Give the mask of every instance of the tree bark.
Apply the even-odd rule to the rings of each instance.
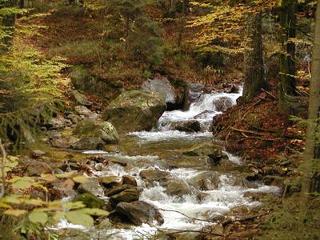
[[[305,178],[303,182],[303,194],[316,192],[320,193],[320,0],[318,0],[318,3],[316,15],[316,22],[314,42],[313,50],[312,63],[312,75],[310,85],[309,110],[308,108],[308,124],[305,154],[304,153],[305,166],[304,170]]]
[[[296,95],[296,81],[295,77],[296,73],[295,58],[295,54],[296,50],[295,45],[296,44],[289,40],[296,37],[296,12],[297,0],[282,0],[281,5],[279,10],[279,14],[280,24],[282,28],[282,32],[280,37],[283,51],[280,55],[280,75],[279,94],[280,104],[284,110],[288,104],[287,105],[286,96],[292,96]]]
[[[248,50],[245,56],[245,80],[243,98],[246,102],[250,100],[260,92],[261,88],[265,88],[267,84],[266,81],[264,71],[263,53],[262,34],[262,17],[260,13],[255,16],[249,17],[248,32]]]

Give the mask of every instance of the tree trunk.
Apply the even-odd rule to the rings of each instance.
[[[266,81],[264,71],[263,55],[262,34],[262,17],[260,13],[255,16],[249,17],[248,32],[248,46],[249,50],[247,52],[245,56],[245,79],[243,99],[246,101],[250,100],[260,92],[261,88],[265,88],[267,84]]]
[[[283,109],[287,108],[286,96],[292,96],[296,95],[296,81],[295,77],[296,73],[295,58],[295,43],[289,40],[296,37],[296,12],[297,0],[282,0],[281,5],[279,10],[279,14],[280,24],[282,28],[281,36],[280,37],[283,51],[280,55],[280,77],[279,92],[280,104]]]
[[[310,85],[310,90],[308,120],[308,126],[306,144],[304,159],[305,161],[305,167],[304,169],[305,179],[303,182],[303,194],[316,192],[320,193],[320,0],[318,2],[316,17],[316,25],[314,41],[312,61],[312,75]]]

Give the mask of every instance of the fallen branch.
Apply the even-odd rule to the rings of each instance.
[[[237,131],[241,133],[246,133],[253,134],[261,136],[266,136],[266,134],[257,132],[255,131],[246,130],[234,128],[235,127],[231,127],[229,128],[235,131]]]
[[[271,93],[263,88],[261,88],[262,91],[271,97],[276,100],[278,98],[275,96]]]

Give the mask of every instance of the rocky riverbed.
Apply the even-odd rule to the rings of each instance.
[[[64,161],[55,165],[37,164],[33,161],[48,160],[48,153],[44,151],[33,151],[32,156],[28,170],[34,174],[49,172],[64,173],[73,171],[87,175],[87,180],[80,184],[67,180],[52,183],[55,192],[51,194],[51,199],[63,198],[67,201],[81,201],[88,207],[105,209],[111,214],[106,218],[98,218],[94,228],[90,229],[71,224],[64,220],[52,228],[66,239],[145,239],[156,236],[155,239],[163,239],[172,234],[186,240],[185,232],[189,233],[189,239],[194,239],[208,227],[217,225],[230,212],[240,208],[256,208],[260,203],[250,196],[261,193],[277,193],[279,188],[271,186],[266,186],[259,182],[249,181],[241,159],[225,151],[222,143],[214,139],[210,131],[213,117],[219,114],[236,103],[236,99],[241,95],[241,89],[232,93],[203,93],[199,84],[190,88],[190,104],[187,110],[164,111],[167,103],[173,104],[175,98],[173,90],[163,91],[170,95],[153,92],[152,81],[146,86],[152,90],[137,90],[124,92],[107,107],[103,113],[90,110],[91,102],[79,93],[74,91],[74,96],[79,105],[75,107],[75,113],[71,112],[62,116],[57,116],[47,127],[50,133],[44,140],[56,149],[53,155],[60,156]],[[167,81],[163,86],[157,81],[156,86],[167,87]]]

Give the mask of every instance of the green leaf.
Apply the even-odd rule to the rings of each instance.
[[[94,221],[92,217],[89,215],[85,213],[80,210],[74,210],[76,211],[71,211],[66,213],[65,215],[67,220],[71,222],[73,224],[80,225],[90,228],[88,227],[92,227],[94,225]]]
[[[101,209],[95,208],[85,208],[80,210],[78,210],[86,214],[93,216],[108,216],[109,214],[109,212]]]
[[[35,210],[36,211],[31,212],[28,217],[29,219],[32,223],[45,225],[46,224],[48,220],[48,216],[47,213]]]
[[[34,183],[34,179],[33,179],[29,177],[18,177],[13,179],[9,182],[13,182],[12,185],[13,188],[18,189],[26,189],[31,187]]]

